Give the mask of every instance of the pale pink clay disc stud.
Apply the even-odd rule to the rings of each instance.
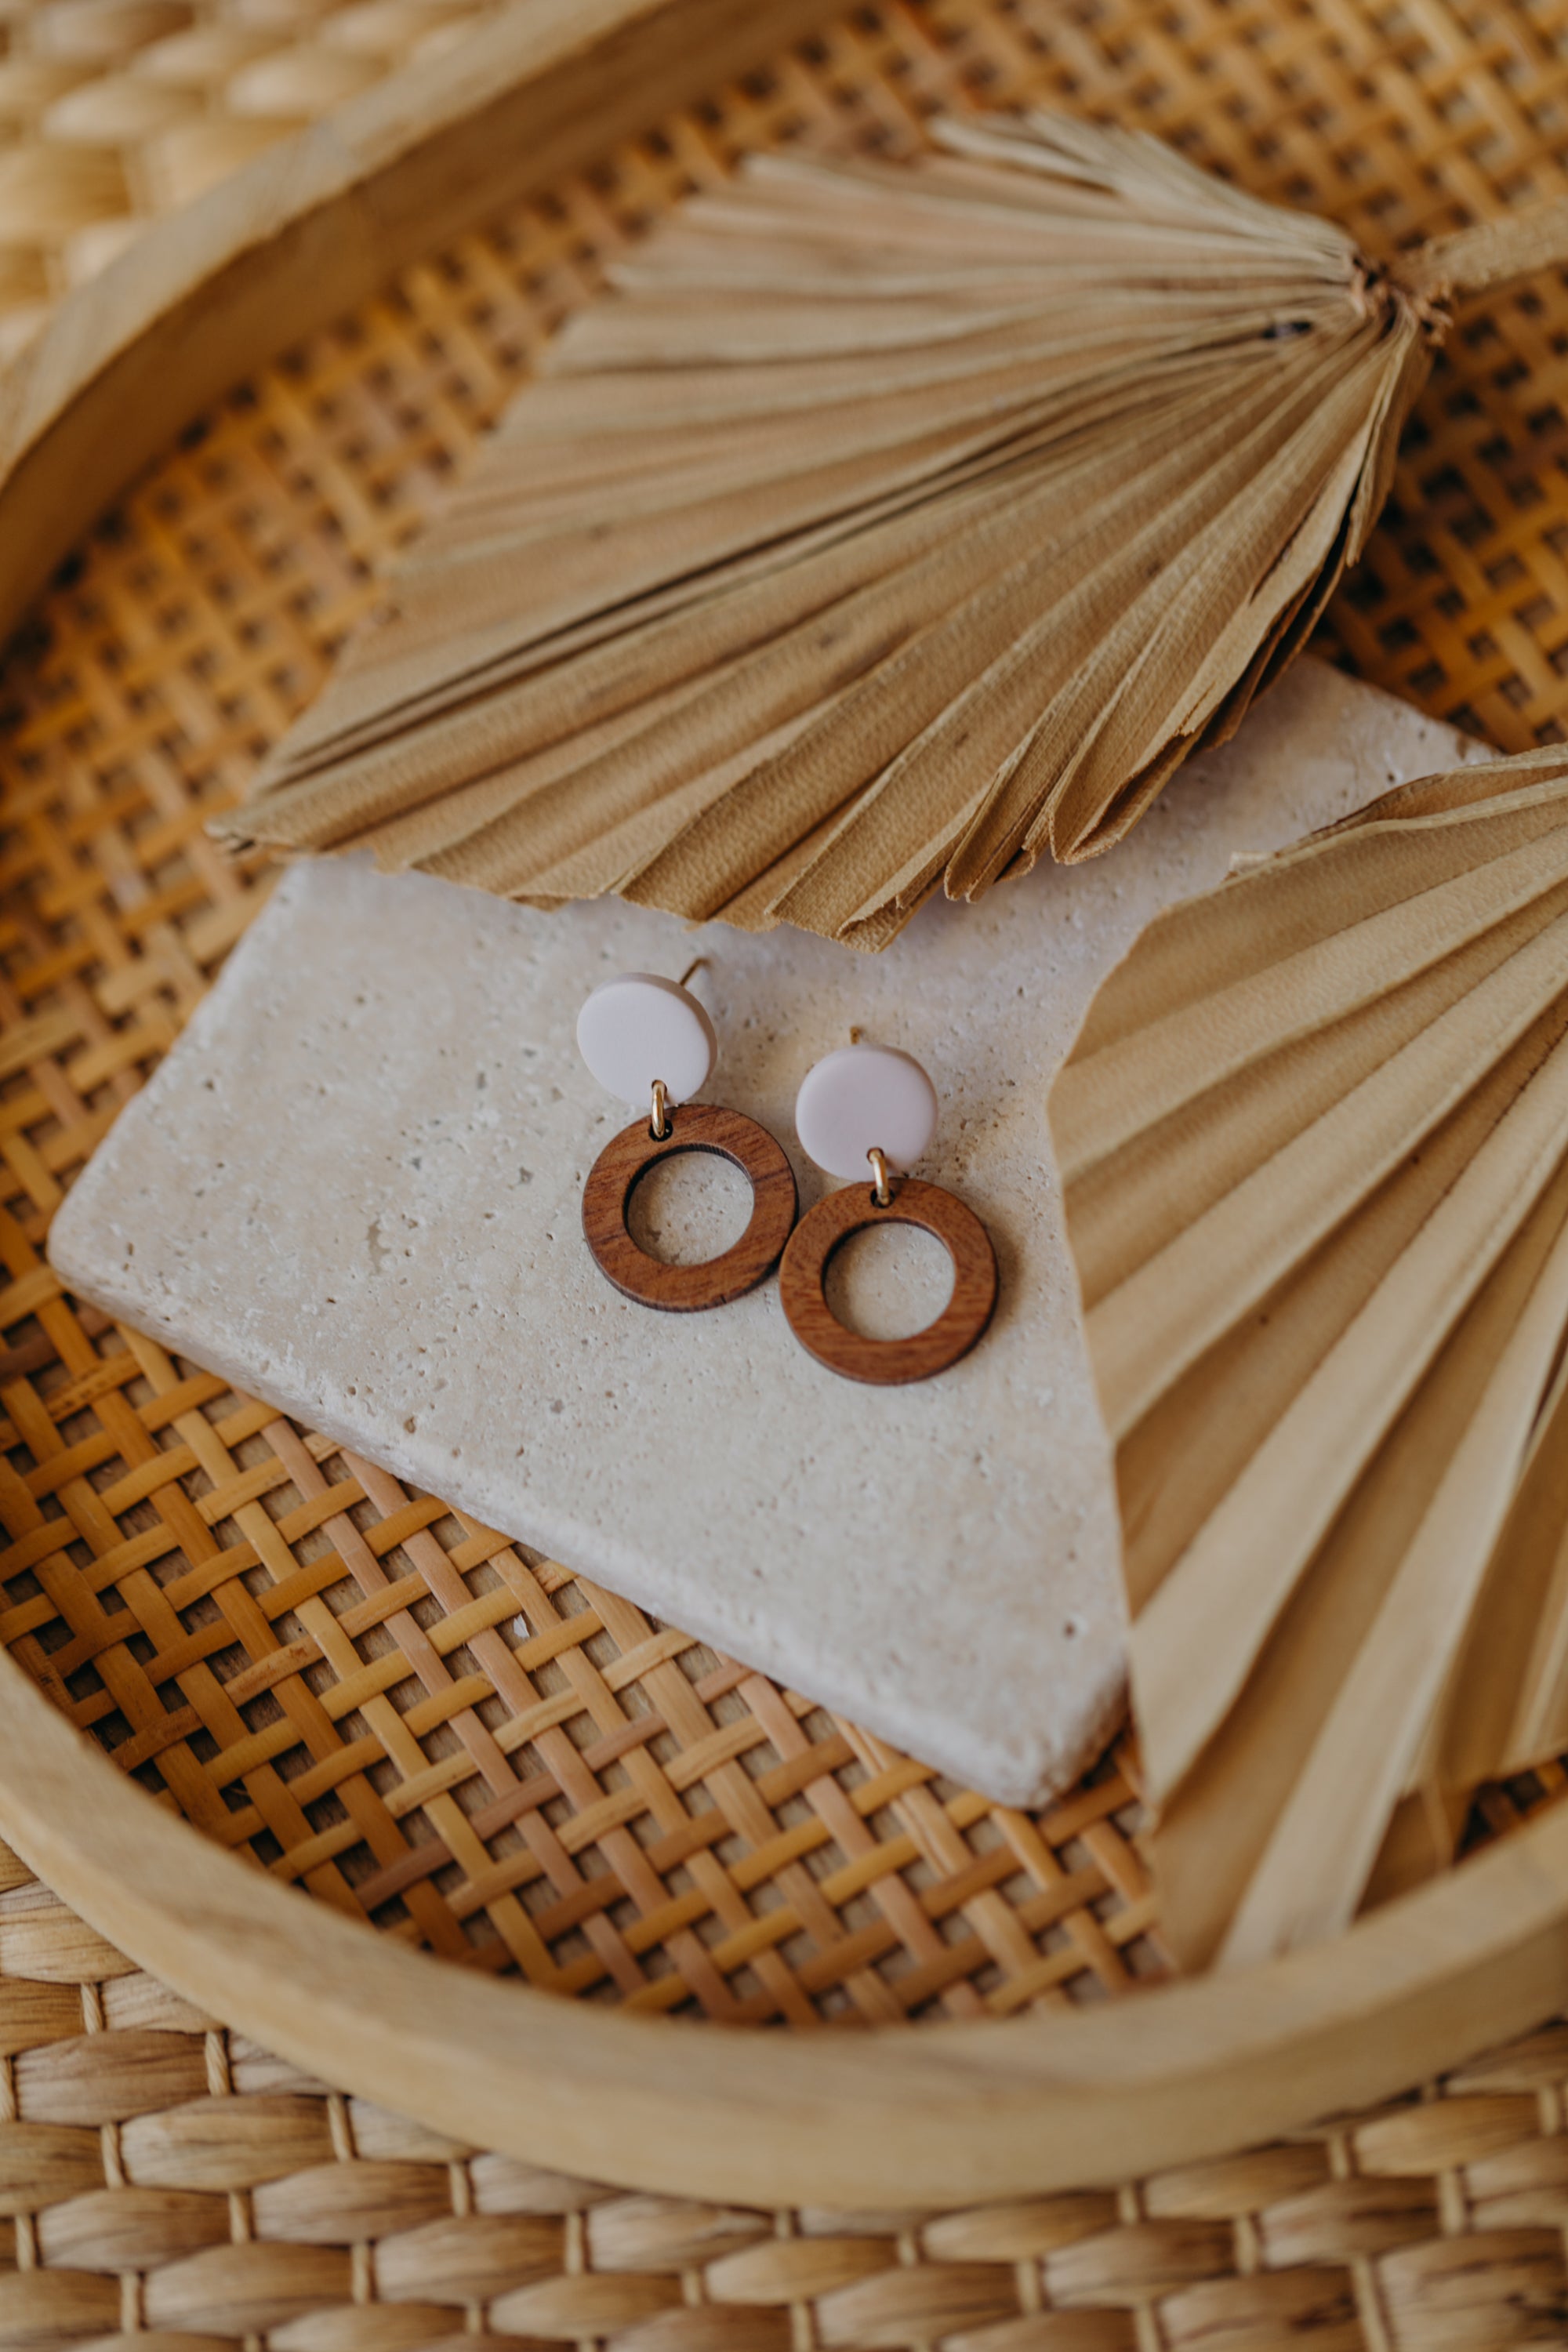
[[[934,1087],[921,1066],[906,1053],[875,1045],[853,1045],[833,1051],[812,1067],[800,1087],[795,1107],[795,1126],[800,1143],[812,1160],[826,1172],[847,1181],[867,1175],[870,1150],[880,1149],[894,1172],[907,1172],[929,1149],[937,1125],[938,1108]]]
[[[607,1091],[630,1106],[647,1107],[655,1082],[662,1082],[671,1104],[688,1101],[706,1084],[717,1055],[717,1037],[706,1010],[682,985],[656,975],[634,972],[618,975],[596,986],[584,1002],[577,1019],[577,1045],[589,1071]]]

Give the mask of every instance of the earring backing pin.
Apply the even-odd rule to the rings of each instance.
[[[878,1207],[886,1208],[891,1204],[892,1197],[889,1178],[889,1168],[886,1155],[879,1147],[869,1148],[867,1155],[875,1181],[872,1197]]]
[[[680,976],[678,985],[685,987],[699,970],[710,967],[710,959],[703,955],[700,955],[688,967]]]
[[[654,1140],[665,1140],[670,1131],[668,1111],[668,1090],[662,1078],[652,1081],[651,1095],[650,1132]]]

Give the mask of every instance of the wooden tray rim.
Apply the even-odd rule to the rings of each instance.
[[[389,282],[403,267],[595,159],[726,80],[757,67],[837,13],[842,0],[520,0],[443,53],[399,71],[144,230],[100,275],[64,297],[40,334],[0,373],[0,646],[24,618],[31,599],[112,498],[228,389]]]
[[[0,1653],[0,1830],[42,1881],[130,1958],[195,2003],[297,2065],[460,2140],[625,2187],[733,2203],[947,2208],[1100,2185],[1244,2147],[1394,2095],[1539,2024],[1568,1999],[1568,1808],[1551,1811],[1420,1892],[1387,1906],[1334,1941],[1242,1972],[1212,1974],[1077,2010],[1038,2010],[1008,2021],[791,2031],[644,2017],[468,1972],[346,1918],[212,1842],[130,1780],[54,1709],[15,1661]]]

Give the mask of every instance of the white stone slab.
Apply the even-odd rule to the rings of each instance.
[[[1161,906],[1220,878],[1233,852],[1269,848],[1347,812],[1397,779],[1456,763],[1468,746],[1400,704],[1306,664],[1261,704],[1233,747],[1191,766],[1124,846],[1101,861],[1005,885],[974,909],[933,903],[885,956],[869,960],[789,930],[757,940],[605,903],[544,916],[434,881],[329,862],[293,870],[146,1091],[125,1111],[55,1223],[50,1256],[70,1287],[201,1364],[1003,1800],[1026,1803],[1069,1782],[1110,1727],[1121,1694],[1121,1623],[1113,1495],[1081,1344],[1043,1110],[1047,1086],[1101,975]],[[827,1184],[796,1148],[789,1114],[803,1073],[851,1031],[913,1053],[936,1081],[942,1122],[921,1174],[956,1189],[990,1224],[1001,1265],[1000,1307],[988,1338],[953,1371],[926,1384],[879,1391],[836,1380],[795,1345],[771,1285],[719,1312],[667,1318],[622,1299],[595,1271],[580,1236],[579,1192],[598,1149],[626,1119],[579,1062],[573,1028],[587,990],[619,968],[678,973],[700,950],[721,1054],[707,1094],[762,1118],[794,1154],[805,1208]],[[846,1283],[868,1328],[897,1326],[899,1270],[871,1266]],[[688,1253],[710,1210],[667,1196],[650,1213]]]

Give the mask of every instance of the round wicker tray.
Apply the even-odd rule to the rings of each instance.
[[[0,1822],[57,1888],[187,1992],[362,2095],[398,2100],[465,2138],[706,2195],[933,2203],[1125,2176],[1395,2088],[1545,2013],[1567,1993],[1568,1814],[1550,1809],[1561,1776],[1484,1795],[1473,1830],[1515,1833],[1335,1946],[1232,1985],[1194,1984],[1095,2005],[1163,1971],[1124,1753],[1045,1817],[996,1809],[305,1433],[64,1300],[37,1252],[58,1192],[169,1041],[256,903],[257,880],[223,866],[200,831],[306,696],[369,595],[372,565],[412,525],[607,251],[742,148],[803,133],[895,143],[933,106],[1042,94],[1144,121],[1266,193],[1333,211],[1373,247],[1562,184],[1551,129],[1568,82],[1552,9],[1499,18],[1483,42],[1438,7],[1401,44],[1352,0],[1311,13],[1200,5],[1178,19],[1131,0],[1071,15],[1042,0],[945,0],[855,16],[445,252],[209,417],[87,545],[5,672],[5,1457]],[[1556,728],[1563,601],[1561,384],[1568,292],[1552,281],[1470,320],[1417,415],[1390,517],[1334,623],[1357,667],[1513,746]],[[615,2013],[610,2002],[727,2022],[931,2020],[911,2036],[746,2037]],[[74,1722],[163,1800],[151,1807],[67,1726]]]

